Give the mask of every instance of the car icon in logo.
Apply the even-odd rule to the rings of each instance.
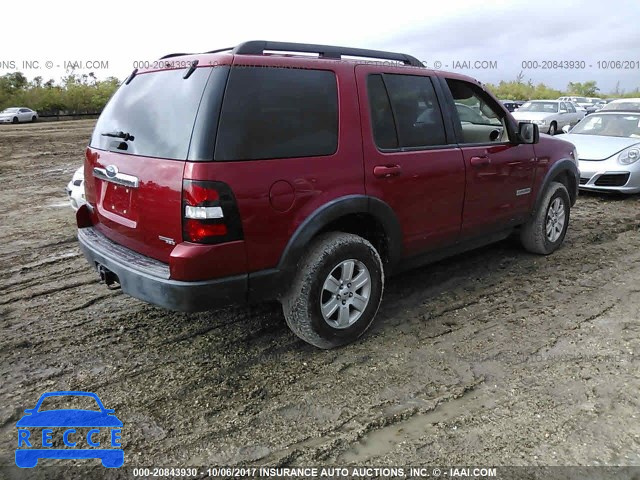
[[[105,169],[107,177],[112,178],[116,177],[116,176],[118,173],[118,168],[114,165],[109,165],[105,167]]]
[[[18,434],[18,447],[15,451],[15,461],[17,466],[23,468],[31,468],[36,466],[39,459],[83,459],[100,458],[104,467],[114,468],[121,467],[124,462],[124,453],[120,443],[123,424],[114,414],[114,409],[106,409],[95,393],[80,391],[59,391],[44,393],[33,408],[25,410],[26,414],[17,422]],[[90,405],[92,409],[65,408],[61,409],[42,409],[43,403],[51,403],[51,397],[55,397],[56,403],[82,400]]]

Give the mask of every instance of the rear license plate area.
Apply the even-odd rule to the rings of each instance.
[[[129,187],[124,186],[111,183],[106,183],[106,189],[103,202],[103,208],[110,212],[124,217],[132,220],[131,206],[133,189]]]

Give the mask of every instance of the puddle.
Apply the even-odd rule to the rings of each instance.
[[[383,456],[395,449],[400,442],[415,442],[431,433],[436,434],[438,428],[436,424],[444,422],[450,422],[456,417],[471,410],[480,409],[482,404],[486,407],[491,400],[476,389],[462,397],[444,402],[430,412],[422,414],[417,414],[400,422],[374,430],[367,434],[356,444],[340,455],[339,460],[345,463],[361,465],[371,458]]]

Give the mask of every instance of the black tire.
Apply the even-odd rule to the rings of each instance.
[[[306,342],[323,349],[335,348],[352,342],[364,334],[371,324],[379,308],[384,286],[384,274],[382,261],[377,251],[370,242],[356,235],[338,232],[331,232],[320,236],[313,241],[305,257],[300,261],[290,289],[281,300],[286,321],[293,333]],[[357,267],[352,271],[365,271],[370,279],[368,301],[354,322],[343,328],[337,328],[329,323],[333,319],[325,320],[321,310],[321,303],[331,301],[341,293],[350,302],[341,289],[334,297],[322,287],[340,265],[350,260],[360,262],[366,267],[366,271]],[[346,307],[339,307],[335,311],[339,315],[341,309],[346,308],[347,313],[359,313],[348,303]],[[353,292],[357,296],[364,295],[364,289]]]
[[[15,117],[12,119],[12,123],[14,124],[17,124],[19,121],[17,117]]]
[[[31,121],[33,122],[31,123],[35,123],[37,121],[37,117],[35,116],[33,116]]]
[[[552,122],[550,126],[548,134],[552,136],[556,134],[557,130],[557,126],[556,122]]]
[[[564,240],[569,223],[570,215],[570,208],[571,204],[569,194],[566,188],[563,184],[556,182],[551,182],[543,196],[542,200],[538,209],[530,220],[521,228],[520,237],[521,244],[530,252],[543,255],[547,255],[552,253],[560,247]],[[555,226],[549,212],[557,198],[562,205],[565,213],[564,223],[557,238],[553,240],[547,235],[548,222],[552,222],[552,228],[555,228]]]

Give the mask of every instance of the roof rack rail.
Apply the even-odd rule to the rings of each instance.
[[[168,54],[160,58],[160,60],[173,57],[189,55],[193,55],[189,53],[171,53],[173,54]]]
[[[258,55],[262,55],[265,50],[295,52],[318,53],[321,58],[339,59],[344,55],[349,56],[382,59],[397,61],[405,64],[417,67],[425,67],[422,63],[414,57],[406,54],[374,50],[355,48],[323,45],[295,43],[271,41],[247,41],[236,46],[232,51],[233,54]]]
[[[217,53],[226,51],[230,51],[233,50],[234,47],[229,47],[225,48],[217,49],[205,52],[205,53],[209,54],[213,53]]]

